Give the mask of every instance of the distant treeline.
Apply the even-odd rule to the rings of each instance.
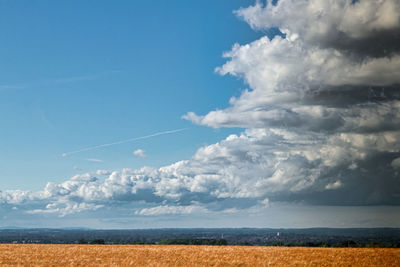
[[[365,244],[357,243],[351,239],[347,241],[335,242],[282,242],[278,241],[272,242],[268,242],[261,245],[265,246],[273,246],[296,247],[357,247],[376,248],[380,247],[385,248],[400,248],[400,243],[378,243],[374,242]],[[181,239],[167,239],[156,242],[136,240],[123,243],[123,244],[140,245],[153,245],[157,244],[162,245],[212,245],[217,246],[228,245],[227,240],[223,239],[196,239],[185,238]],[[81,238],[77,243],[82,244],[108,244],[104,239],[96,239],[91,241],[87,241]],[[238,244],[233,245],[239,245],[250,246],[259,245],[261,244],[253,244],[246,242]]]
[[[367,248],[400,248],[400,243],[387,243],[389,242],[381,243],[374,242],[368,243],[356,243],[355,241],[349,240],[350,241],[334,242],[284,242],[280,241],[268,242],[262,244],[245,242],[230,244],[229,245],[246,246],[270,246],[293,247],[344,247]],[[190,239],[187,238],[183,239],[167,239],[159,241],[150,241],[134,240],[122,242],[108,242],[103,239],[95,239],[87,242],[84,238],[77,241],[50,243],[51,244],[102,244],[117,245],[115,244],[130,245],[157,245],[155,244],[164,245],[206,245],[219,246],[228,245],[227,240],[223,239]],[[26,244],[33,243],[45,243],[49,244],[49,242],[42,242],[39,240],[25,240],[20,242],[16,241],[5,243],[22,243]]]
[[[88,241],[84,239],[81,239],[76,243],[81,244],[123,244],[128,245],[126,244],[133,245],[149,245],[158,244],[155,242],[149,241],[135,240],[118,243],[113,242],[111,243],[106,242],[104,239],[97,239],[89,241]]]
[[[162,240],[158,242],[146,242],[138,240],[132,241],[125,243],[126,244],[138,244],[142,245],[146,244],[151,245],[151,244],[170,245],[226,245],[228,244],[226,240],[224,239],[194,239],[187,238],[183,239],[170,239]],[[86,241],[85,239],[81,239],[77,242],[80,244],[106,244],[106,241],[103,239],[97,239],[90,241]]]
[[[187,239],[172,239],[162,240],[157,244],[168,245],[226,245],[228,244],[226,240],[224,239],[191,239],[185,238]]]
[[[156,244],[209,245],[227,245],[272,246],[293,246],[316,247],[385,247],[400,248],[400,228],[357,228],[345,229],[323,228],[301,229],[273,229],[235,228],[197,228],[191,229],[138,229],[116,230],[70,229],[0,229],[0,243],[25,243],[58,244]]]
[[[345,247],[366,248],[400,248],[400,243],[387,243],[389,242],[381,243],[374,242],[368,243],[357,243],[352,240],[348,240],[350,241],[332,242],[279,242],[281,241],[270,242],[264,243],[263,246],[273,246],[296,247]],[[245,243],[244,245],[253,245],[251,244]]]

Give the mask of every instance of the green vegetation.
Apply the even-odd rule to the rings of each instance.
[[[158,243],[160,244],[165,245],[226,245],[228,244],[226,240],[224,239],[191,239],[185,238],[187,239],[172,239],[162,240]]]
[[[94,239],[96,240],[92,240],[89,244],[105,244],[105,240],[103,239]]]

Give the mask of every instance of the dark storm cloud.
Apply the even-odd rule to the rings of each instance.
[[[379,86],[357,85],[342,85],[340,86],[325,86],[323,90],[320,88],[316,88],[306,91],[303,100],[304,104],[309,105],[322,105],[328,107],[348,108],[353,105],[365,103],[375,103],[388,102],[394,100],[400,100],[400,85]]]
[[[366,57],[373,57],[377,58],[382,57],[390,57],[396,54],[400,51],[400,28],[390,30],[378,30],[374,31],[368,36],[359,39],[355,39],[350,37],[342,32],[338,32],[324,40],[321,40],[320,42],[321,47],[332,48],[338,49],[343,51],[347,53],[351,56],[357,57],[361,60]]]

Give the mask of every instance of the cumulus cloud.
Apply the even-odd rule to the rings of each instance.
[[[11,208],[15,206],[32,214],[54,214],[64,216],[78,212],[92,211],[109,207],[125,207],[131,210],[133,214],[146,216],[168,214],[190,214],[194,213],[238,211],[261,205],[266,209],[271,202],[280,201],[302,201],[322,205],[400,204],[399,183],[394,168],[386,168],[385,162],[393,162],[397,166],[392,154],[386,153],[387,149],[396,149],[397,139],[390,140],[391,136],[382,137],[382,141],[371,139],[373,135],[362,141],[351,135],[336,134],[327,141],[322,133],[307,137],[277,128],[277,129],[250,129],[239,135],[232,135],[218,143],[200,148],[191,159],[178,162],[158,169],[147,167],[135,170],[126,169],[112,172],[100,171],[76,175],[60,184],[48,183],[43,190],[35,192],[19,191],[1,191],[0,200],[2,204]],[[104,180],[97,178],[98,175],[107,175]],[[377,154],[379,148],[382,152]]]
[[[140,149],[135,149],[137,150],[133,151],[133,155],[137,157],[145,158],[147,156],[144,150]]]
[[[248,44],[233,46],[232,50],[223,55],[229,61],[216,69],[217,74],[241,77],[249,88],[238,97],[232,97],[227,108],[212,111],[204,116],[189,112],[183,117],[197,124],[213,127],[240,127],[245,129],[241,134],[231,135],[217,143],[201,147],[190,159],[159,168],[144,167],[136,170],[106,171],[76,175],[62,183],[48,183],[44,189],[36,192],[22,191],[4,191],[0,193],[0,202],[7,207],[13,207],[35,214],[52,213],[63,216],[77,212],[85,212],[115,207],[128,209],[135,216],[173,215],[215,212],[234,212],[255,208],[268,208],[273,202],[291,202],[324,205],[400,205],[399,159],[400,155],[400,20],[400,4],[393,0],[367,1],[335,0],[279,0],[275,6],[269,1],[238,10],[237,14],[257,30],[278,27],[284,35],[265,36]],[[145,151],[138,149],[133,155],[145,157]],[[101,174],[106,179],[98,179]]]
[[[395,0],[368,1],[364,0],[359,1],[343,0],[326,0],[322,1],[314,0],[280,0],[276,5],[272,5],[272,1],[267,1],[266,6],[259,1],[253,6],[241,9],[236,12],[239,16],[249,23],[254,29],[267,29],[271,27],[278,27],[291,41],[299,37],[308,45],[326,48],[331,47],[352,53],[373,56],[386,56],[399,51],[400,34],[400,3]]]
[[[400,2],[390,0],[372,1],[328,0],[324,1],[310,0],[280,0],[274,5],[272,1],[258,2],[253,6],[236,11],[237,15],[246,21],[256,30],[277,27],[284,34],[272,37],[266,36],[245,45],[235,44],[231,50],[223,55],[229,60],[222,66],[215,69],[221,75],[228,74],[242,78],[250,88],[237,97],[231,98],[229,108],[212,111],[205,115],[198,115],[190,111],[183,117],[197,124],[213,127],[237,127],[248,128],[247,132],[271,132],[277,140],[263,140],[264,150],[275,151],[275,155],[266,156],[270,162],[276,162],[269,169],[272,178],[263,179],[257,183],[282,191],[269,199],[292,200],[303,200],[315,203],[368,204],[376,203],[399,204],[400,185],[396,168],[399,154],[400,120],[400,44]],[[248,153],[255,153],[254,149],[248,148]],[[262,191],[267,192],[266,186]]]
[[[164,215],[171,214],[169,215],[184,214],[190,214],[194,212],[194,211],[201,212],[206,212],[208,211],[199,206],[192,205],[190,206],[158,206],[150,208],[146,208],[136,211],[135,214],[140,215],[154,216],[155,215]]]
[[[367,124],[378,121],[386,127],[398,128],[400,92],[398,86],[400,82],[400,23],[399,19],[400,5],[397,1],[358,1],[353,4],[351,0],[331,1],[302,1],[280,0],[274,7],[269,0],[265,5],[258,2],[253,6],[239,10],[237,14],[255,28],[278,27],[287,37],[276,36],[271,40],[266,36],[246,45],[235,44],[231,51],[225,53],[224,57],[231,59],[227,63],[215,70],[222,75],[228,74],[243,78],[251,89],[244,91],[240,97],[230,99],[230,108],[214,111],[202,116],[189,112],[183,117],[197,124],[215,127],[288,127],[313,128],[317,131],[330,129],[335,130],[348,122],[361,120]],[[379,50],[385,51],[377,55],[359,52],[363,49],[354,43],[362,44],[375,52]],[[355,45],[350,50],[341,46],[347,42]],[[386,39],[381,36],[385,31],[392,31]],[[359,130],[356,124],[348,130]],[[370,118],[365,117],[366,113],[375,114]],[[383,42],[378,45],[373,42]]]

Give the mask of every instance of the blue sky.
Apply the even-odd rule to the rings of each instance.
[[[49,180],[59,182],[77,172],[101,169],[137,168],[145,165],[162,166],[184,158],[189,158],[200,145],[217,142],[235,129],[217,130],[196,126],[180,117],[188,111],[203,113],[215,108],[225,108],[231,95],[237,95],[244,86],[240,80],[214,74],[214,68],[223,63],[222,52],[230,50],[235,42],[248,42],[260,36],[245,23],[237,19],[232,11],[253,1],[198,1],[194,2],[176,1],[172,4],[162,1],[124,1],[117,4],[109,1],[73,1],[67,2],[41,1],[1,1],[1,14],[0,33],[3,38],[0,53],[0,105],[2,132],[0,142],[1,175],[0,188],[40,190]],[[184,132],[81,153],[67,158],[58,157],[61,153],[95,145],[148,135],[156,132],[186,127],[191,128]],[[143,148],[149,156],[143,159],[132,156],[132,150]],[[89,162],[86,158],[101,159],[103,163]],[[81,169],[73,171],[73,165]]]
[[[22,1],[0,0],[0,197],[0,226],[126,228],[173,227],[399,227],[400,217],[400,28],[400,5],[397,1],[303,0],[258,1],[248,0],[212,1]]]

